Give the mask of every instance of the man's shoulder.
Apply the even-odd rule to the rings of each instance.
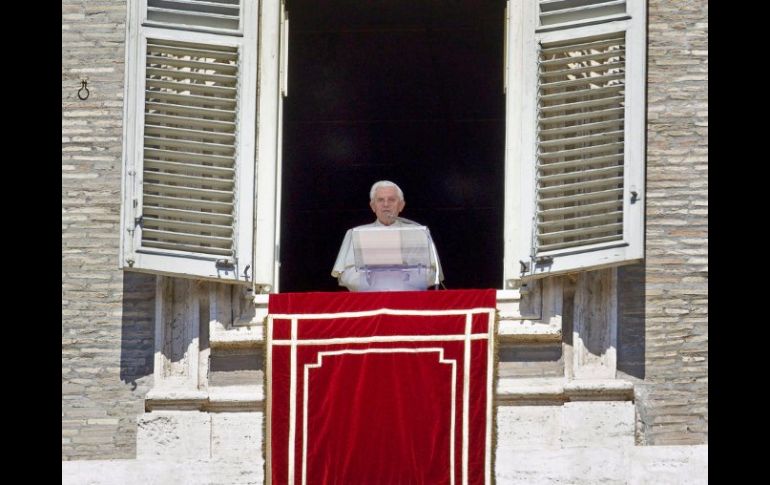
[[[376,221],[372,223],[365,224],[357,226],[356,226],[350,230],[356,229],[367,228],[373,227],[377,227]]]
[[[400,217],[399,216],[398,220],[401,224],[406,225],[413,225],[420,226],[423,224],[420,224],[420,223],[406,218]]]
[[[397,226],[403,226],[407,225],[422,226],[420,223],[412,220],[401,217],[397,217]],[[368,228],[379,227],[388,227],[375,221],[371,223],[356,226],[350,230]]]

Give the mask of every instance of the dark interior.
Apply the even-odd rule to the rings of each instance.
[[[289,97],[284,100],[282,205],[281,209],[280,292],[345,290],[329,275],[346,229],[375,221],[369,206],[369,189],[376,180],[394,180],[405,192],[406,207],[401,215],[429,226],[443,264],[446,288],[502,288],[504,164],[503,25],[504,0],[427,0],[290,0],[288,7],[290,21],[289,64]]]

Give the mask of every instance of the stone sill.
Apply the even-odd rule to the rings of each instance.
[[[556,291],[548,287],[543,291],[533,291],[527,297],[527,307],[533,307],[538,311],[533,311],[523,307],[522,296],[518,290],[497,290],[497,308],[499,312],[498,339],[502,343],[560,342],[562,337],[561,304],[561,287]],[[210,332],[210,347],[215,348],[245,348],[262,346],[264,342],[263,322],[267,314],[268,294],[257,294],[252,297],[257,312],[247,321],[237,321],[225,328],[220,325],[212,325]]]
[[[264,390],[262,385],[243,385],[239,386],[233,386],[211,387],[207,390],[187,391],[176,389],[152,389],[145,398],[145,411],[162,410],[193,410],[213,412],[220,411],[232,412],[237,411],[261,411],[264,405]]]
[[[571,401],[633,401],[634,393],[633,383],[623,380],[591,380],[585,379],[569,381],[563,378],[506,378],[498,380],[495,400],[500,405],[512,405],[543,404],[558,405]],[[207,390],[187,391],[172,388],[160,389],[152,389],[145,398],[145,410],[193,410],[213,412],[253,411],[262,411],[264,404],[264,389],[262,385],[245,385],[243,386],[231,386],[211,387]]]
[[[552,401],[556,403],[572,401],[634,401],[634,386],[632,382],[618,379],[578,379],[570,380],[563,378],[506,378],[498,380],[496,398],[499,403],[515,404],[540,403]]]

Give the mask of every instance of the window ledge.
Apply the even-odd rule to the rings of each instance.
[[[189,390],[169,388],[153,389],[148,393],[145,399],[145,411],[162,410],[187,410],[210,411],[261,411],[264,403],[264,389],[262,385],[238,385],[232,386],[211,387],[207,390]]]
[[[632,382],[618,379],[586,380],[568,380],[564,378],[500,378],[497,384],[496,400],[498,404],[505,405],[551,404],[558,405],[571,401],[633,401],[634,387]],[[145,411],[162,410],[189,410],[229,412],[245,411],[254,412],[263,410],[264,402],[264,387],[260,385],[231,386],[211,387],[207,390],[188,390],[168,388],[150,390],[145,400]]]
[[[560,342],[562,337],[562,321],[561,317],[562,293],[561,282],[547,280],[523,296],[519,290],[497,290],[498,328],[498,337],[503,342]],[[269,294],[257,294],[252,297],[255,311],[248,319],[239,320],[225,328],[220,325],[214,326],[210,329],[210,346],[215,348],[255,347],[264,344],[263,322],[267,314]]]
[[[632,382],[618,379],[585,379],[571,380],[560,378],[503,378],[498,380],[496,397],[499,403],[524,404],[547,401],[559,402],[576,401],[632,401],[634,397],[634,387]]]

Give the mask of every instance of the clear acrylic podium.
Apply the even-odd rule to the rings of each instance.
[[[352,238],[356,270],[364,274],[369,288],[365,291],[414,291],[425,290],[430,286],[438,283],[437,269],[431,263],[437,259],[430,256],[434,248],[426,226],[415,226],[354,228]]]

